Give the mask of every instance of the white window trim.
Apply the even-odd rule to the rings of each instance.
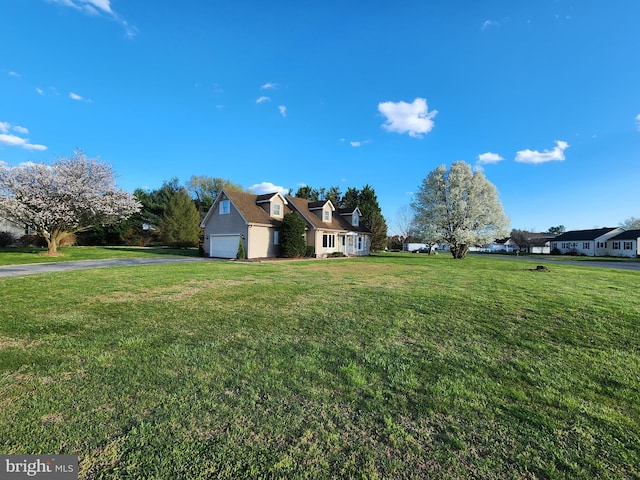
[[[230,202],[227,198],[226,200],[221,200],[221,201],[219,205],[219,214],[222,215],[230,214]]]

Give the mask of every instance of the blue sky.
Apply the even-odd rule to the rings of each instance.
[[[512,228],[543,230],[561,224],[573,229],[613,226],[640,213],[640,4],[637,0],[441,1],[277,1],[3,0],[0,13],[0,161],[13,166],[28,161],[48,163],[79,148],[112,164],[122,189],[155,188],[174,176],[185,182],[192,174],[224,177],[247,188],[262,184],[294,189],[303,183],[316,187],[373,185],[392,232],[395,218],[428,173],[439,165],[463,160],[480,169],[497,188]]]

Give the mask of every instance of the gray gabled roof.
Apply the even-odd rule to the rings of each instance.
[[[316,210],[327,202],[326,201],[318,202],[313,202],[295,197],[287,196],[290,205],[301,214],[314,229],[329,230],[344,231],[364,233],[370,234],[372,232],[364,225],[355,226],[351,225],[351,222],[344,218],[340,214],[332,215],[332,222],[326,223],[311,210]]]
[[[627,230],[615,236],[610,238],[609,240],[635,240],[639,238],[640,238],[640,230]]]
[[[555,242],[580,241],[590,240],[594,240],[616,229],[617,227],[608,227],[604,228],[585,230],[577,230],[569,231],[559,235],[552,240]]]

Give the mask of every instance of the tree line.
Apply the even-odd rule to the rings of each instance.
[[[56,254],[58,247],[71,237],[75,243],[87,245],[127,245],[144,246],[160,244],[180,248],[202,245],[200,223],[222,190],[244,190],[241,186],[223,178],[195,174],[183,185],[176,177],[166,181],[157,189],[137,189],[131,194],[117,188],[113,168],[95,158],[89,158],[83,151],[76,151],[71,157],[59,159],[51,164],[27,164],[15,167],[0,166],[0,216],[16,225],[25,225],[46,243],[50,254]],[[316,189],[305,187],[299,188],[295,195],[312,200],[331,199],[336,207],[359,207],[363,214],[362,223],[372,230],[375,241],[371,248],[384,248],[386,241],[386,225],[373,187],[367,185],[361,189],[349,188],[343,195],[338,187]]]
[[[177,178],[165,181],[160,188],[152,190],[136,189],[132,195],[117,188],[113,169],[96,158],[90,159],[81,151],[76,151],[72,157],[58,159],[50,166],[42,164],[27,164],[15,167],[0,166],[0,217],[18,225],[26,225],[44,240],[50,254],[55,254],[60,243],[70,235],[76,235],[81,244],[123,244],[136,245],[163,244],[175,247],[189,247],[201,244],[200,222],[223,189],[243,189],[240,185],[219,177],[193,176],[182,186]],[[454,258],[464,258],[470,246],[487,243],[505,236],[510,222],[504,211],[495,186],[479,171],[462,161],[457,161],[448,170],[444,164],[429,173],[419,186],[409,209],[405,209],[398,219],[406,231],[405,240],[410,237],[430,245],[439,244],[448,246]],[[299,187],[294,196],[312,201],[330,200],[336,208],[358,207],[362,214],[361,222],[372,231],[371,250],[382,250],[388,245],[387,228],[374,188],[366,184],[362,189],[350,187],[343,193],[337,185],[327,188]],[[526,231],[512,230],[516,243],[532,247],[543,239]],[[622,226],[626,229],[640,228],[640,219],[631,216]],[[548,229],[556,234],[565,230],[563,225]]]

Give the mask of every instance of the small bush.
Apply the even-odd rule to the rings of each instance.
[[[36,235],[24,235],[19,238],[18,242],[21,246],[28,247],[46,247],[46,242],[44,238],[40,236]]]
[[[305,249],[305,257],[313,257],[313,256],[315,252],[315,247],[310,245],[307,245]]]
[[[16,238],[14,234],[10,232],[6,231],[0,231],[0,247],[6,247],[14,244],[16,240]]]
[[[236,258],[239,259],[245,259],[246,257],[246,255],[244,247],[244,243],[242,239],[239,240],[239,241],[237,253]]]
[[[74,245],[77,243],[77,239],[75,234],[73,233],[69,233],[59,242],[58,246],[61,247],[65,247]]]
[[[556,247],[555,247],[550,251],[551,255],[559,255],[561,254],[560,250]]]

